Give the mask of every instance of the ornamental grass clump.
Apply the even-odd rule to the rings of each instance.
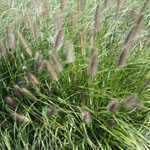
[[[149,28],[149,0],[138,1],[136,0],[79,0],[75,1],[71,0],[13,0],[0,0],[0,104],[0,149],[17,150],[27,149],[38,150],[84,150],[88,149],[93,150],[150,150],[150,144],[150,77],[149,75],[150,69]]]

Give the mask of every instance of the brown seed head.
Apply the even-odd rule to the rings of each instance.
[[[119,110],[120,106],[119,102],[115,100],[112,100],[107,106],[107,110],[114,113],[115,112],[117,112]]]
[[[92,117],[90,112],[86,111],[85,111],[83,112],[82,113],[82,117],[83,121],[85,121],[87,123],[91,123],[92,121]]]
[[[13,112],[10,114],[15,121],[19,123],[29,123],[30,121],[30,119],[23,115],[15,112]]]
[[[47,61],[46,60],[46,64],[47,70],[50,75],[52,79],[53,80],[58,81],[59,79],[58,80],[58,75],[53,66]]]
[[[62,47],[64,40],[64,30],[62,29],[60,29],[56,34],[53,47],[57,50],[60,50],[61,46]]]
[[[100,16],[101,18],[100,13],[100,7],[101,6],[97,5],[94,18],[94,30],[95,34],[100,31]]]
[[[88,68],[87,73],[88,71],[88,75],[95,76],[97,72],[98,66],[98,51],[95,47],[94,49],[93,47],[91,55],[89,62]]]
[[[36,76],[31,73],[28,73],[27,77],[30,82],[34,85],[39,85],[40,83]]]
[[[126,97],[123,101],[123,107],[128,109],[132,109],[137,108],[140,106],[140,102],[138,101],[137,97],[133,96],[130,96]]]
[[[16,40],[15,35],[10,27],[7,27],[7,37],[8,45],[10,49],[15,49],[16,47]]]
[[[58,73],[62,72],[63,71],[63,67],[60,60],[58,53],[54,52],[51,56],[51,58],[50,58],[54,67],[55,67],[55,71]]]
[[[20,32],[18,32],[18,36],[22,44],[26,51],[29,56],[32,56],[32,51],[29,46],[27,42],[23,36]]]
[[[69,63],[73,63],[75,60],[75,55],[74,46],[72,42],[73,41],[69,41],[69,40],[65,42],[65,48],[66,62]]]
[[[17,105],[16,101],[11,97],[10,96],[6,96],[8,97],[4,97],[6,98],[4,99],[7,104],[12,108],[14,109],[12,110],[15,110]]]

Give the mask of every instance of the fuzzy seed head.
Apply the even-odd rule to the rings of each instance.
[[[116,100],[112,100],[107,106],[107,110],[110,112],[113,112],[114,113],[118,111],[120,106],[120,105]]]
[[[36,64],[35,62],[35,67],[38,72],[40,72],[46,68],[46,64],[44,58],[43,60],[43,55],[39,53],[36,53],[35,58]]]
[[[122,53],[120,54],[119,59],[117,63],[117,66],[120,68],[122,68],[127,65],[126,64],[128,57],[128,53],[129,53],[128,49],[123,49]]]
[[[123,107],[128,109],[132,109],[137,108],[141,105],[140,104],[138,100],[135,96],[128,96],[128,97],[124,99],[123,103]]]
[[[59,79],[58,80],[58,75],[53,66],[47,61],[46,60],[46,64],[47,70],[50,75],[52,79],[53,80],[58,81]]]
[[[95,76],[97,72],[98,66],[98,51],[95,47],[94,49],[93,47],[91,55],[89,62],[88,68],[87,73],[88,71],[88,75]]]
[[[23,47],[24,47],[26,51],[29,56],[32,56],[32,51],[29,46],[27,42],[23,36],[20,32],[18,32],[18,36],[21,42]]]
[[[53,66],[55,67],[55,71],[58,73],[59,73],[63,71],[63,65],[61,64],[60,57],[59,59],[58,53],[54,52],[56,53],[53,53],[51,57]]]
[[[60,30],[56,33],[56,34],[54,42],[54,45],[53,45],[56,50],[60,50],[61,46],[62,47],[64,40],[64,30],[62,29]]]
[[[73,63],[75,61],[75,57],[74,46],[72,42],[70,41],[66,41],[65,46],[66,62],[69,63]]]
[[[30,121],[30,119],[23,115],[15,112],[13,112],[10,114],[15,121],[19,123],[29,123]]]
[[[100,31],[100,16],[101,18],[100,13],[100,7],[101,6],[97,5],[94,18],[94,30],[95,34]]]
[[[16,47],[16,39],[14,34],[11,28],[9,26],[7,29],[7,37],[8,45],[10,49],[15,49]]]
[[[40,83],[38,79],[37,80],[36,76],[31,73],[27,73],[29,74],[27,76],[29,81],[34,85],[39,85]]]
[[[4,99],[7,104],[12,108],[14,109],[12,110],[15,110],[17,105],[15,100],[11,97],[10,96],[6,96],[5,99]]]
[[[82,117],[83,121],[87,123],[91,123],[92,121],[92,117],[90,112],[86,111],[82,112]]]

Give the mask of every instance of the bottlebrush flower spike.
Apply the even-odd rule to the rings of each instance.
[[[132,95],[127,97],[123,100],[122,104],[123,102],[123,107],[129,109],[139,108],[141,104],[140,103],[137,98],[138,97],[136,97]]]
[[[46,60],[46,64],[47,70],[50,75],[52,79],[53,80],[58,81],[59,80],[58,75],[53,66],[47,61]]]
[[[28,15],[27,18],[27,20],[29,24],[29,28],[31,31],[35,40],[36,39],[40,36],[39,35],[40,32],[37,24],[35,21],[34,22],[32,17]]]
[[[15,100],[11,97],[10,96],[6,96],[4,99],[7,104],[12,108],[14,109],[12,110],[15,110],[17,105]]]
[[[10,49],[15,49],[16,47],[16,40],[15,35],[10,27],[7,27],[7,40],[9,48]]]
[[[14,112],[13,112],[10,114],[15,121],[19,123],[29,123],[31,120],[25,116],[21,114]]]
[[[56,34],[55,36],[54,43],[53,47],[57,50],[60,50],[61,46],[62,47],[64,40],[64,29],[60,29]]]
[[[75,55],[74,46],[72,42],[70,41],[66,41],[65,44],[65,48],[66,62],[69,63],[73,63],[75,60]]]
[[[120,105],[118,101],[117,100],[113,100],[107,105],[107,109],[109,112],[113,112],[113,113],[118,111],[120,107]]]
[[[91,56],[89,62],[88,68],[87,73],[88,71],[88,75],[95,76],[97,72],[98,66],[98,52],[97,48],[93,48],[92,51]]]
[[[123,49],[122,53],[120,54],[119,59],[117,63],[117,66],[120,68],[124,67],[126,64],[129,53],[129,50],[135,41],[137,37],[137,35],[139,32],[139,30],[141,26],[143,18],[144,17],[143,12],[146,6],[146,3],[149,1],[146,1],[139,14],[136,20],[134,25],[127,36],[124,42]]]
[[[28,73],[27,77],[30,82],[34,85],[39,85],[40,83],[36,76],[31,73]]]
[[[52,52],[54,53],[52,54],[50,59],[52,59],[52,63],[54,67],[55,65],[55,70],[58,74],[59,73],[63,71],[63,67],[60,61],[60,59],[57,53],[56,52]]]
[[[123,50],[119,58],[118,63],[118,67],[121,68],[125,66],[126,64],[129,53],[129,50],[134,42],[136,38],[136,34],[137,35],[143,18],[143,15],[140,14],[138,18],[134,27],[132,28],[127,37],[125,40]]]
[[[85,112],[82,112],[82,118],[84,122],[88,123],[88,124],[92,122],[92,117],[90,112],[87,111],[83,111]]]
[[[35,68],[38,69],[36,70],[40,72],[46,68],[46,64],[44,58],[43,60],[43,55],[38,52],[37,52],[35,56]]]
[[[21,42],[23,47],[24,47],[26,51],[29,56],[32,56],[32,51],[29,46],[27,42],[23,36],[20,32],[18,32],[18,36]]]
[[[100,31],[100,20],[101,16],[100,11],[100,7],[101,6],[97,5],[94,18],[94,32],[95,34]]]
[[[38,62],[38,70],[39,72],[44,70],[46,67],[46,60],[41,60],[39,64]]]

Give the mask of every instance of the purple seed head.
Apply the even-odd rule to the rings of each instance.
[[[118,102],[116,100],[112,100],[107,106],[107,110],[111,112],[113,112],[113,113],[118,111],[120,106]]]
[[[84,122],[85,121],[87,123],[91,123],[92,121],[92,117],[90,112],[86,111],[85,110],[82,114],[82,118]]]

